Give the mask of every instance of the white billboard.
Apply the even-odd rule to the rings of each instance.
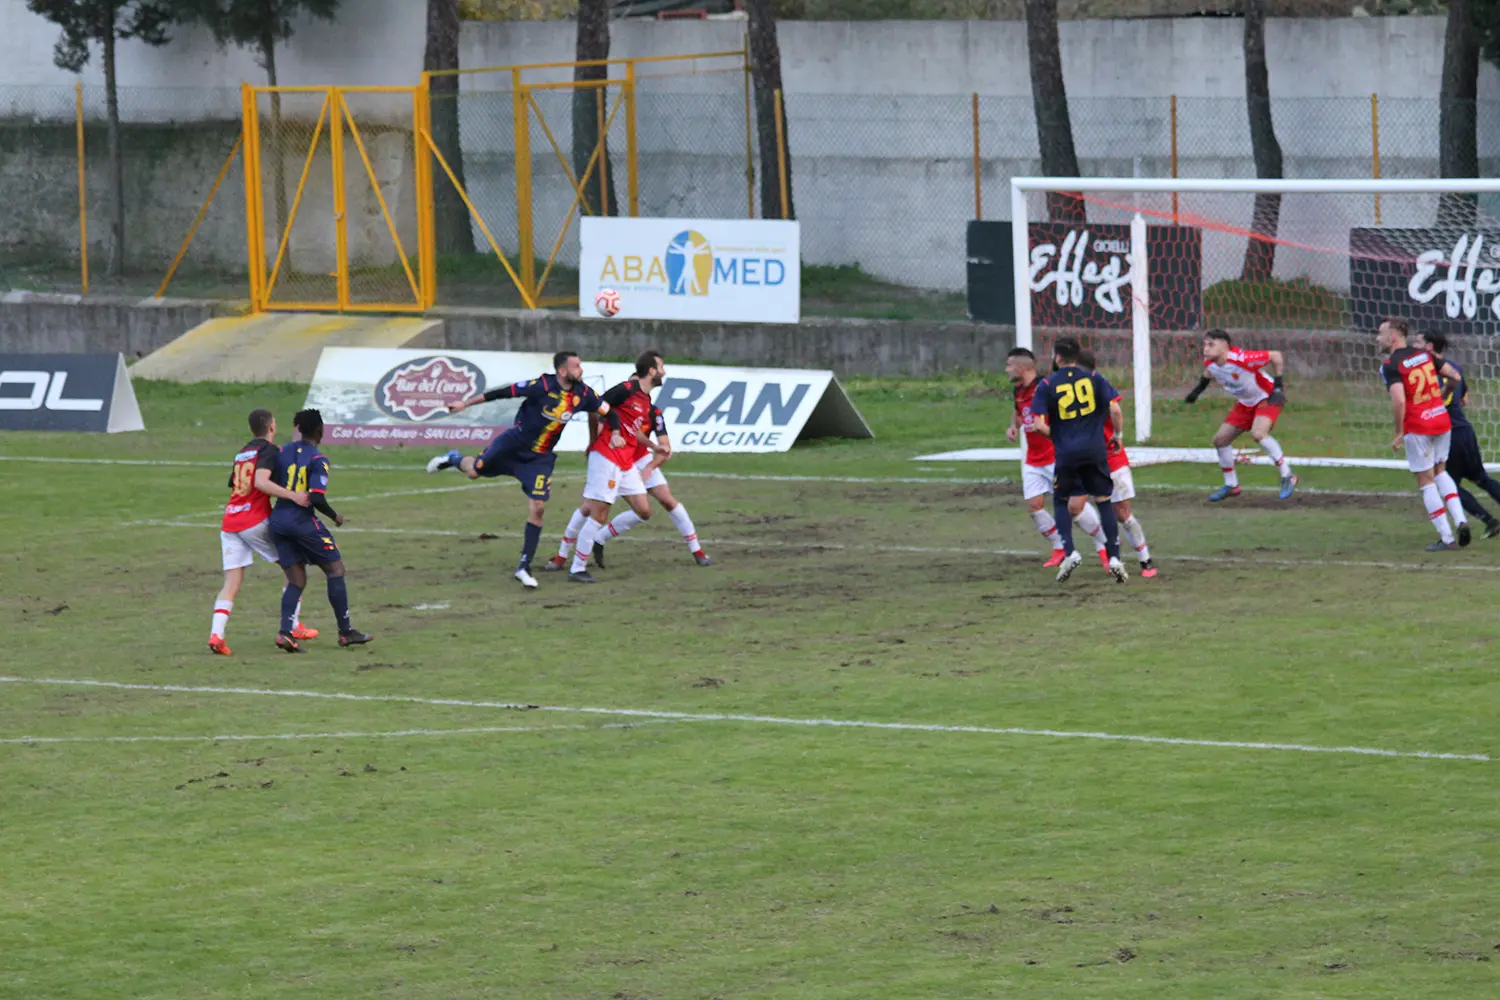
[[[513,424],[520,402],[499,399],[450,416],[445,406],[496,387],[531,379],[552,371],[551,354],[331,347],[323,349],[305,405],[322,411],[328,444],[406,445],[416,447],[483,447],[493,436]],[[779,452],[789,450],[799,437],[874,437],[831,371],[673,365],[668,358],[668,377],[652,397],[664,416],[675,452]],[[633,364],[584,361],[584,382],[600,393],[633,375]],[[580,413],[564,427],[556,451],[584,451],[589,443],[586,415]]]
[[[595,300],[606,289],[618,293],[618,319],[700,320],[796,324],[800,319],[800,229],[796,221],[584,217],[581,221],[579,304],[581,316],[601,316]]]

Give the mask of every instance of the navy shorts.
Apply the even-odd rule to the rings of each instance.
[[[550,485],[557,458],[554,452],[536,453],[525,441],[524,437],[512,429],[502,433],[492,440],[475,462],[474,471],[481,477],[511,476],[519,481],[523,493],[531,500],[544,501],[550,499]]]
[[[321,566],[341,561],[341,554],[331,533],[318,519],[313,518],[311,525],[281,527],[271,524],[271,533],[276,545],[279,563],[283,568],[295,565],[313,564]]]
[[[1114,492],[1114,483],[1109,471],[1107,457],[1070,461],[1058,460],[1055,467],[1055,496],[1069,498],[1077,496],[1102,497],[1108,498]]]
[[[1471,482],[1478,482],[1486,478],[1482,455],[1476,433],[1471,426],[1454,427],[1451,433],[1449,455],[1445,467],[1447,472],[1456,480],[1467,480]]]

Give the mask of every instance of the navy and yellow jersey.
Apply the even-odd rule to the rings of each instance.
[[[1455,380],[1440,377],[1444,395],[1444,400],[1453,428],[1467,427],[1471,426],[1464,412],[1463,407],[1467,391],[1467,382],[1463,379],[1461,368],[1452,362],[1447,362],[1460,376]]]
[[[530,451],[541,454],[551,453],[573,412],[598,412],[601,416],[609,413],[609,408],[595,390],[580,382],[565,390],[558,375],[545,372],[535,379],[495,388],[484,393],[484,401],[514,398],[523,400],[514,425]]]
[[[1031,405],[1032,414],[1046,417],[1059,464],[1108,459],[1104,426],[1109,414],[1109,402],[1119,394],[1103,376],[1076,365],[1069,365],[1053,373],[1039,383]]]
[[[306,492],[313,495],[326,494],[329,482],[329,463],[316,444],[304,441],[297,441],[285,445],[278,456],[273,482],[293,492]],[[286,499],[278,498],[271,514],[272,527],[280,529],[291,528],[303,529],[315,523],[314,509],[302,507]]]

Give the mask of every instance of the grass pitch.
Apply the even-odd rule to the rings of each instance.
[[[1498,989],[1495,761],[1357,753],[1496,755],[1499,542],[1435,556],[1408,476],[1311,469],[1293,502],[1255,491],[1220,509],[1203,503],[1213,469],[1139,469],[1139,509],[1163,575],[1117,588],[1088,563],[1067,587],[1053,583],[1013,485],[1014,468],[914,465],[913,454],[998,443],[1009,403],[978,380],[854,383],[855,398],[881,437],[763,457],[680,456],[667,469],[718,566],[698,570],[663,516],[613,546],[599,587],[573,587],[550,575],[530,594],[510,581],[525,506],[516,489],[417,473],[425,454],[330,447],[355,624],[377,635],[371,646],[341,651],[326,637],[298,658],[271,649],[279,573],[254,566],[230,620],[228,660],[203,649],[219,573],[215,511],[248,408],[269,404],[288,425],[300,388],[139,386],[149,433],[114,438],[0,434],[0,454],[86,462],[0,461],[0,622],[0,726],[0,997],[589,997],[1482,998]],[[548,520],[552,545],[582,482],[581,456],[563,456]],[[1165,416],[1183,444],[1206,438],[1221,413],[1218,406]],[[1321,424],[1290,410],[1280,437],[1296,455]],[[304,617],[332,637],[330,615],[315,576]]]

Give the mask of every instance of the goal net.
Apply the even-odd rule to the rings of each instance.
[[[1207,443],[1233,400],[1214,386],[1192,408],[1182,401],[1202,374],[1201,341],[1205,329],[1225,328],[1236,346],[1284,352],[1288,403],[1276,433],[1290,456],[1323,464],[1405,468],[1402,456],[1392,453],[1388,398],[1379,378],[1375,331],[1385,317],[1405,317],[1413,331],[1441,332],[1448,340],[1446,358],[1461,367],[1468,386],[1465,410],[1486,452],[1500,459],[1500,180],[1300,181],[1017,178],[1012,184],[1013,243],[1018,343],[1046,357],[1055,338],[1071,334],[1097,355],[1099,367],[1122,391],[1129,440],[1158,447],[1195,449],[1177,459],[1216,461]]]

